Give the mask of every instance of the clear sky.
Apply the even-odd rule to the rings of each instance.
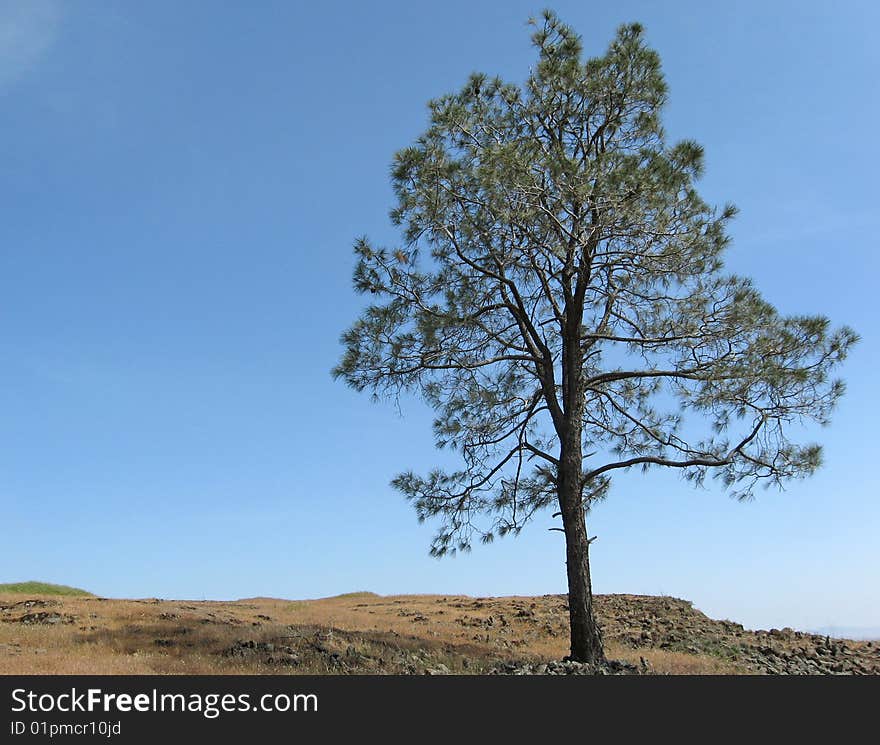
[[[416,400],[376,405],[330,378],[341,350],[337,339],[364,303],[351,291],[352,241],[361,234],[391,244],[389,160],[425,129],[427,99],[458,88],[475,69],[521,82],[534,58],[525,21],[543,6],[522,2],[262,2],[0,0],[0,496],[0,582],[36,579],[78,585],[107,596],[229,598],[263,595],[302,598],[359,590],[490,595],[565,592],[564,549],[548,514],[521,535],[452,559],[434,560],[426,552],[435,525],[418,526],[414,512],[387,483],[400,469],[426,470],[436,463],[428,410]],[[619,23],[639,20],[662,58],[670,89],[666,126],[672,138],[694,138],[706,148],[705,198],[740,206],[727,266],[746,275],[785,313],[820,312],[854,327],[863,338],[842,371],[850,386],[831,427],[809,433],[826,444],[826,466],[817,476],[743,505],[713,486],[697,492],[673,474],[625,474],[592,514],[594,588],[599,592],[662,593],[688,598],[707,613],[758,627],[880,627],[880,508],[877,470],[878,281],[877,235],[880,6],[872,2],[579,2],[552,6],[583,35],[587,52],[601,54]]]

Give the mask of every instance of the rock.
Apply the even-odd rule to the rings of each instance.
[[[515,662],[507,662],[488,671],[489,675],[618,675],[639,674],[643,672],[637,666],[618,660],[608,660],[604,664],[592,665],[567,659],[559,661],[555,660],[545,663]]]
[[[449,675],[451,670],[444,664],[440,663],[432,667],[425,670],[425,675]]]
[[[287,666],[297,666],[302,663],[298,655],[294,654],[282,654],[277,656],[271,656],[266,659],[266,663]]]
[[[76,619],[74,616],[53,612],[42,612],[27,613],[12,621],[25,625],[44,625],[67,624],[75,623]]]
[[[233,645],[222,652],[222,656],[245,657],[257,654],[270,653],[274,651],[274,645],[268,643],[251,640],[237,640]]]

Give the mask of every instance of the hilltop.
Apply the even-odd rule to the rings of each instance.
[[[82,589],[67,586],[35,581],[27,581],[25,582],[0,584],[0,595],[29,594],[37,595],[86,596],[92,596],[92,594]]]
[[[67,594],[12,593],[0,592],[0,671],[5,673],[130,674],[390,673],[405,674],[559,673],[588,672],[575,665],[560,662],[567,651],[567,600],[565,595],[492,598],[426,595],[392,596],[358,593],[322,599],[294,601],[262,598],[225,602],[148,599],[118,600]],[[788,629],[750,632],[734,621],[710,619],[687,601],[676,598],[632,595],[601,595],[595,599],[609,657],[622,662],[614,670],[676,674],[880,674],[880,643],[835,639]]]

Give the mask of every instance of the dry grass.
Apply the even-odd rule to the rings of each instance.
[[[607,651],[609,657],[623,660],[638,665],[642,657],[649,662],[653,671],[659,674],[676,675],[721,675],[744,674],[746,671],[736,664],[707,655],[698,655],[682,652],[651,648],[643,650],[634,650],[612,644]]]
[[[564,596],[489,598],[426,595],[378,596],[368,592],[300,602],[261,598],[229,602],[137,600],[111,600],[89,597],[0,595],[0,674],[225,674],[260,673],[419,673],[443,665],[451,672],[478,674],[501,661],[517,659],[544,660],[563,658],[567,651],[567,614]],[[745,672],[736,662],[714,656],[631,644],[625,626],[606,636],[608,656],[636,663],[643,657],[658,674],[712,674]],[[640,607],[635,597],[630,604],[637,615]],[[38,602],[25,608],[23,600]]]

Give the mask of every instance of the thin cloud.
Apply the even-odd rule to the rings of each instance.
[[[18,80],[35,67],[51,48],[58,35],[61,17],[61,8],[58,0],[0,0],[0,86],[6,86]]]

